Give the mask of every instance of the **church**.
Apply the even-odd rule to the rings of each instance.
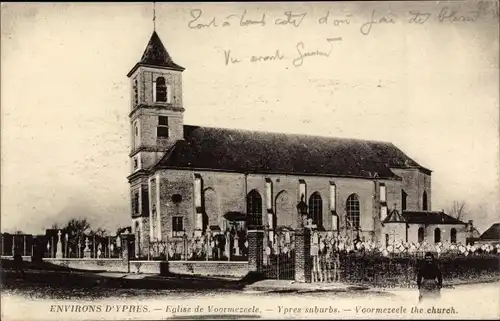
[[[186,68],[174,63],[155,30],[140,60],[127,75],[131,81],[130,105],[131,143],[129,180],[130,185],[132,230],[135,235],[136,253],[146,254],[150,243],[203,234],[209,231],[223,231],[236,222],[245,228],[258,227],[270,231],[283,228],[294,229],[299,225],[298,203],[303,204],[308,216],[319,231],[354,234],[361,239],[388,244],[391,240],[441,242],[465,242],[466,224],[443,213],[431,211],[431,171],[419,164],[390,142],[286,134],[184,125],[184,114],[182,74]]]

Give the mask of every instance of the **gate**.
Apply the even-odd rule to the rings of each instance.
[[[266,278],[281,280],[295,280],[295,239],[293,230],[282,230],[280,231],[267,231],[267,244],[265,247],[263,270]]]

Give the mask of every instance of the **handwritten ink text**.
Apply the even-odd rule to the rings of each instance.
[[[418,11],[409,11],[409,13],[412,17],[408,21],[411,25],[412,23],[417,24],[424,24],[429,18],[431,14],[429,13],[423,13],[417,10]]]
[[[438,16],[438,20],[441,22],[475,22],[479,16],[479,11],[474,11],[468,12],[472,15],[458,15],[458,12],[455,10],[451,10],[447,7],[443,7],[440,12]]]
[[[299,14],[295,14],[290,11],[284,12],[285,18],[279,18],[275,20],[275,24],[278,25],[286,25],[291,24],[296,27],[299,27],[302,23],[304,19],[307,14],[305,13]]]
[[[395,15],[391,14],[385,15],[377,19],[375,19],[375,10],[372,11],[372,12],[370,21],[369,21],[365,23],[361,26],[360,31],[363,35],[367,35],[370,34],[373,25],[376,24],[393,24],[395,23],[394,19],[398,18]]]
[[[299,67],[303,65],[304,61],[305,58],[314,56],[318,56],[329,57],[332,51],[332,42],[335,41],[342,40],[342,38],[338,37],[340,38],[331,38],[327,39],[327,40],[330,45],[330,47],[328,51],[313,50],[314,51],[304,51],[305,49],[305,44],[302,42],[297,43],[296,48],[298,55],[298,57],[294,58],[292,63],[295,67]]]
[[[265,12],[262,16],[260,20],[258,20],[246,19],[246,17],[247,11],[245,10],[243,14],[240,16],[236,14],[229,15],[227,18],[228,19],[234,17],[240,17],[240,26],[258,25],[265,26],[265,16],[266,18]]]
[[[226,50],[224,51],[225,59],[225,65],[240,63],[242,61],[231,56],[231,50]]]

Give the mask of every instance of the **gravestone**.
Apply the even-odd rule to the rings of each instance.
[[[58,238],[56,250],[56,258],[61,258],[63,257],[62,248],[61,236],[61,232],[59,229],[58,234]]]
[[[85,240],[84,257],[85,258],[91,258],[91,251],[89,247],[89,241],[87,237]]]

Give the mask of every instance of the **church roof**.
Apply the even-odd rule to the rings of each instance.
[[[247,130],[230,129],[190,126],[184,126],[184,140],[179,140],[156,165],[156,169],[167,168],[228,171],[244,173],[295,174],[326,176],[338,176],[349,177],[399,179],[390,169],[391,167],[404,168],[416,168],[429,172],[405,154],[392,143],[352,139],[251,131]]]
[[[158,67],[182,71],[185,69],[179,65],[174,62],[164,46],[156,31],[154,31],[148,43],[140,61],[134,66],[127,76],[130,76],[139,66],[143,66]]]
[[[467,224],[447,214],[442,211],[403,211],[403,216],[408,224]]]
[[[500,223],[495,223],[489,228],[480,236],[480,240],[500,240]]]
[[[393,209],[389,214],[384,220],[383,223],[405,223],[406,221],[406,220],[403,215],[401,215],[399,211],[397,209]]]

